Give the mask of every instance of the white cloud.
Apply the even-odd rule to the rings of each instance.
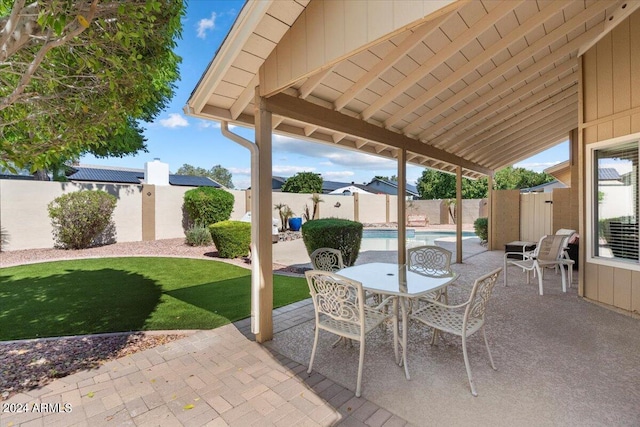
[[[249,176],[251,175],[251,171],[250,168],[241,168],[231,167],[227,169],[234,175],[244,175]]]
[[[206,39],[207,31],[215,29],[215,21],[217,16],[216,12],[212,12],[211,18],[207,19],[205,18],[198,21],[197,28],[197,37],[202,39]]]
[[[553,161],[551,162],[536,162],[520,163],[514,164],[514,167],[518,167],[530,170],[537,172],[541,172],[545,169],[552,166],[562,162],[558,161]]]
[[[197,125],[198,129],[206,129],[210,128],[215,129],[219,129],[220,127],[220,123],[215,121],[205,120],[200,120]]]
[[[355,175],[355,173],[351,171],[330,171],[328,172],[323,172],[322,175],[324,179],[331,180],[341,181],[346,179],[349,180]]]
[[[171,113],[168,118],[159,120],[160,125],[164,127],[169,128],[187,127],[189,124],[187,120],[179,113]]]
[[[315,171],[315,167],[302,166],[286,165],[274,165],[272,169],[274,175],[275,174],[289,176],[299,172],[311,172]]]

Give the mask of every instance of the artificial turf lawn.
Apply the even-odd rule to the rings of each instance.
[[[217,261],[178,258],[133,257],[129,258],[107,258],[52,262],[0,269],[0,340],[10,340],[42,337],[143,330],[198,329],[212,329],[250,316],[250,270]],[[289,304],[310,296],[305,279],[275,275],[274,280],[274,308]]]

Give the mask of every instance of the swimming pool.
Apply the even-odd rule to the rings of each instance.
[[[374,250],[387,251],[397,250],[397,230],[383,229],[368,229],[363,231],[363,236],[360,251]],[[445,239],[455,243],[455,231],[416,231],[412,229],[407,229],[407,248],[412,247],[426,245],[433,245],[437,239]],[[462,231],[462,239],[477,238],[476,233],[469,231]]]

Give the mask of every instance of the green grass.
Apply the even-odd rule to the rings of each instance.
[[[53,262],[0,269],[0,340],[6,340],[140,330],[211,329],[248,317],[250,313],[250,270],[225,263],[194,259],[133,257],[129,258],[106,258]],[[274,308],[309,297],[308,286],[303,278],[274,276]]]

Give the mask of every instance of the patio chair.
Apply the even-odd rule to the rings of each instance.
[[[530,283],[530,272],[534,271],[538,278],[539,286],[539,294],[543,296],[543,269],[546,267],[559,267],[561,271],[562,289],[566,293],[566,280],[564,267],[569,265],[564,258],[564,246],[568,236],[558,235],[545,235],[540,240],[535,250],[531,253],[525,253],[522,259],[509,258],[510,252],[505,253],[504,258],[504,286],[507,287],[508,276],[507,272],[508,266],[514,265],[526,271],[527,283]]]
[[[330,272],[315,270],[309,270],[305,274],[315,308],[315,336],[309,366],[307,373],[311,374],[320,330],[325,330],[341,337],[360,342],[359,362],[355,395],[360,398],[361,392],[361,385],[365,348],[365,338],[368,333],[387,319],[390,315],[382,311],[379,307],[373,308],[364,304],[364,290],[361,283]]]
[[[319,248],[312,252],[310,257],[313,269],[334,272],[335,272],[345,267],[344,266],[341,251],[337,249],[329,248]]]
[[[450,267],[452,254],[450,251],[435,245],[427,245],[423,246],[415,247],[407,249],[407,260],[408,270],[429,277],[449,277],[454,274]],[[411,301],[411,310],[415,304],[425,300],[434,300],[448,302],[447,288],[431,293]],[[438,333],[435,329],[432,338],[432,345],[436,342]]]
[[[469,298],[465,303],[457,305],[447,305],[435,300],[430,301],[410,315],[411,318],[437,330],[450,333],[461,337],[464,360],[472,395],[477,396],[467,353],[467,338],[479,330],[482,332],[491,366],[496,371],[484,328],[486,306],[502,267],[495,270],[476,279],[470,292]]]
[[[561,258],[567,268],[568,282],[568,286],[570,289],[572,285],[573,267],[575,263],[569,256],[569,243],[576,232],[576,230],[571,229],[567,229],[561,228],[556,231],[555,235],[560,235],[565,237],[563,244],[563,253]],[[556,265],[556,272],[558,268]]]

